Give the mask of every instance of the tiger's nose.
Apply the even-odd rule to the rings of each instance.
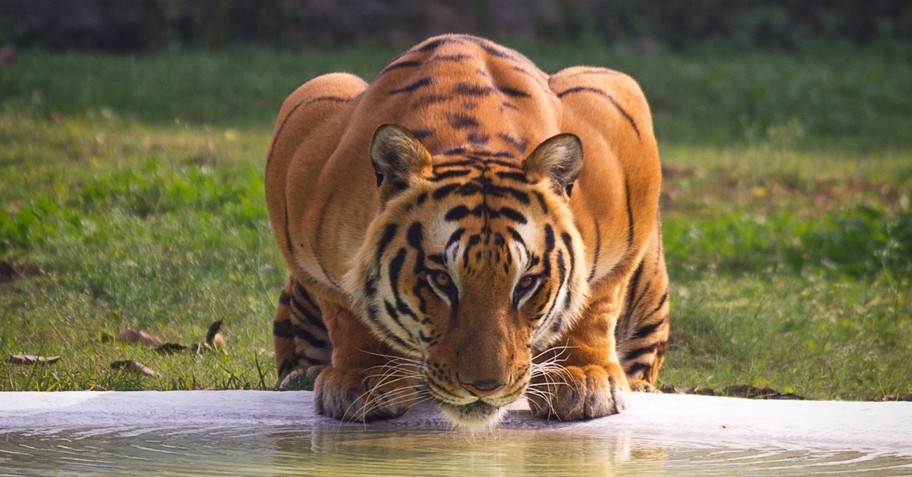
[[[499,392],[505,387],[505,383],[498,382],[497,380],[477,380],[471,383],[460,383],[462,387],[477,397],[486,397],[491,396]]]

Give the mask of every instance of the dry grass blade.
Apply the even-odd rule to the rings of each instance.
[[[155,376],[158,374],[150,368],[134,360],[123,360],[119,361],[111,362],[111,368],[117,370],[125,370],[134,372],[148,376]]]
[[[49,364],[54,363],[60,360],[61,356],[50,356],[50,357],[31,355],[10,355],[10,357],[6,359],[6,362],[14,364],[32,365],[35,364]]]

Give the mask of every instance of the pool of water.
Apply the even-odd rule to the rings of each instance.
[[[345,424],[315,414],[312,392],[188,391],[184,392],[108,392],[0,393],[0,475],[50,476],[65,475],[316,475],[349,476],[359,475],[510,476],[742,475],[761,476],[845,475],[912,476],[912,404],[821,401],[757,401],[713,397],[632,393],[624,414],[584,422],[564,423],[534,419],[524,402],[514,403],[497,429],[474,433],[455,428],[431,405],[417,406],[398,419],[365,425]]]
[[[293,426],[269,426],[252,430],[207,427],[70,430],[58,432],[34,431],[0,432],[0,475],[214,475],[310,475],[355,476],[359,475],[518,476],[600,475],[605,476],[648,475],[747,475],[789,476],[820,475],[912,475],[912,457],[909,453],[782,442],[713,442],[686,440],[666,435],[625,432],[591,435],[575,432],[541,432],[525,429],[501,429],[477,433],[455,430],[397,430],[342,426],[326,426],[302,430]]]

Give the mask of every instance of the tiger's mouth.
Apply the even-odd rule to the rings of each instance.
[[[448,403],[435,399],[437,405],[448,418],[455,424],[469,428],[480,428],[493,426],[497,424],[503,416],[505,409],[505,405],[496,406],[480,399],[464,405],[456,405]]]

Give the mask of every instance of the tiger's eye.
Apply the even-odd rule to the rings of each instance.
[[[520,280],[519,285],[519,289],[523,290],[527,289],[533,285],[534,281],[534,277],[530,276],[525,276]]]
[[[434,272],[433,278],[436,284],[441,287],[448,287],[452,282],[451,278],[446,272]]]

